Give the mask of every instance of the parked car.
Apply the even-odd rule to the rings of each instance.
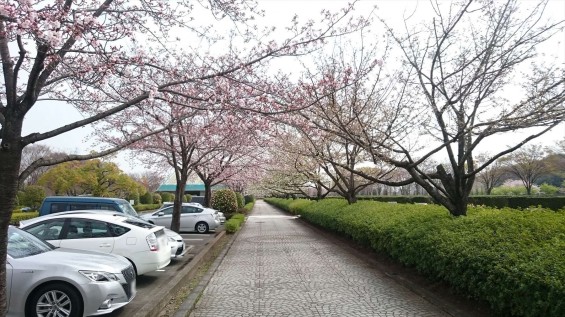
[[[140,275],[163,268],[170,263],[170,249],[167,236],[162,228],[121,214],[91,213],[57,213],[20,222],[20,228],[58,247],[79,249],[116,254],[126,257],[134,266],[136,274]]]
[[[128,201],[118,198],[84,196],[49,196],[44,199],[39,209],[39,215],[42,216],[65,211],[84,210],[92,210],[96,209],[101,210],[115,211],[137,216],[137,214],[135,210]]]
[[[6,268],[7,294],[7,316],[85,316],[107,314],[129,303],[136,296],[136,286],[134,269],[130,262],[122,256],[87,251],[57,248],[20,229],[9,226],[8,235]]]
[[[116,212],[141,219],[129,202],[123,199],[116,198],[100,197],[86,196],[82,197],[66,196],[51,196],[45,198],[40,208],[40,215],[47,215],[53,213],[58,213],[71,211],[88,210],[95,212]],[[171,258],[184,255],[187,249],[183,239],[179,234],[166,228],[165,232],[169,240],[169,244],[171,248]]]
[[[168,239],[168,243],[170,247],[171,253],[171,258],[175,258],[180,257],[185,255],[188,250],[184,241],[183,237],[179,234],[167,228],[163,228]],[[128,214],[124,214],[119,212],[102,210],[78,210],[74,211],[69,211],[58,213],[59,215],[66,214],[78,214],[83,213],[100,214],[102,213],[119,216],[133,217],[135,221],[136,220],[148,223],[147,221],[138,216],[132,216]],[[20,222],[20,227],[28,222],[25,220]]]
[[[211,209],[212,209],[216,211],[218,220],[220,221],[220,224],[224,224],[226,220],[225,214],[221,212],[212,208],[208,208]],[[197,202],[190,202],[186,203],[183,203],[183,206],[195,206],[201,208],[205,208],[203,205]],[[164,209],[166,207],[172,206],[175,204],[172,202],[165,202],[164,204],[163,202],[163,207],[160,209]]]
[[[180,231],[195,231],[199,233],[206,233],[210,230],[215,230],[220,224],[219,216],[217,211],[213,209],[194,206],[189,203],[183,203],[180,219]],[[170,228],[172,219],[173,206],[168,206],[151,213],[141,215],[141,218],[153,224]]]
[[[219,220],[221,224],[224,224],[226,220],[226,218],[223,212],[217,211],[218,217]]]

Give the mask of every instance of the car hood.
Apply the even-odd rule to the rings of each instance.
[[[65,267],[69,269],[84,270],[89,270],[104,271],[112,273],[118,273],[126,267],[130,265],[129,261],[123,257],[116,255],[84,250],[62,248],[58,248],[51,251],[19,259],[16,260],[24,261],[36,264],[39,267],[47,267],[52,266]]]
[[[140,218],[145,220],[146,219],[151,219],[153,214],[153,212],[149,213],[147,213],[139,215],[139,219]]]

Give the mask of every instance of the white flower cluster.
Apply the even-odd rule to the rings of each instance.
[[[151,87],[148,93],[148,100],[151,102],[155,101],[154,100],[154,98],[158,92],[158,87],[159,86],[155,85]]]

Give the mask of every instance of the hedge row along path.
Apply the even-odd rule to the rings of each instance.
[[[292,216],[287,215],[262,201],[258,201],[248,220],[208,285],[190,317],[215,316],[418,316],[440,317],[449,315],[423,298],[392,280],[370,265],[328,240]]]

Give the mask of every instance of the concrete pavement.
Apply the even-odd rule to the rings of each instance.
[[[435,316],[450,316],[441,309],[388,277],[371,265],[332,243],[294,217],[281,212],[262,201],[257,201],[253,211],[205,289],[190,317],[253,316]]]

